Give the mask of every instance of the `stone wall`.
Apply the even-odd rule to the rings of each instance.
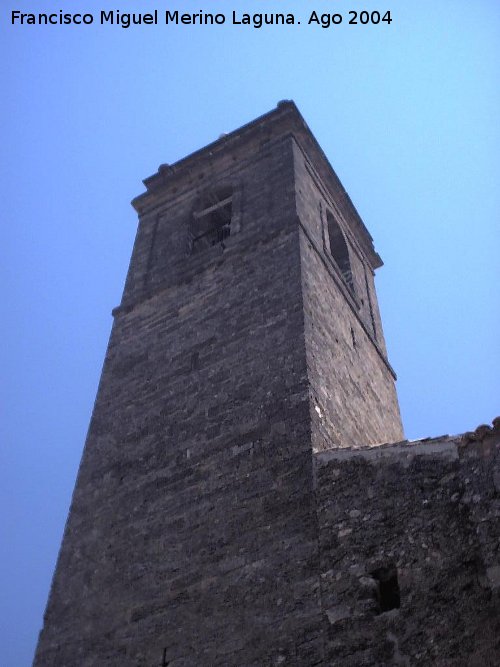
[[[331,447],[396,441],[404,437],[395,387],[395,375],[388,361],[373,283],[373,273],[376,266],[372,253],[367,252],[352,218],[346,220],[342,214],[332,191],[328,190],[298,145],[294,144],[297,213],[299,217],[307,363],[311,394],[312,445],[315,451]],[[326,211],[334,212],[345,234],[351,260],[354,290],[348,288],[331,256],[326,239]]]
[[[326,641],[326,664],[346,667],[400,665],[432,665],[436,667],[486,667],[500,664],[500,419],[493,430],[485,427],[463,437],[449,437],[371,448],[333,450],[315,455],[321,562],[321,590]]]

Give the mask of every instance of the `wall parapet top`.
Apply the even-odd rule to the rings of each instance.
[[[500,448],[500,416],[492,420],[492,426],[483,424],[479,426],[473,431],[453,436],[447,435],[410,441],[406,440],[394,443],[384,443],[376,445],[364,445],[336,448],[315,452],[315,460],[317,465],[321,466],[326,465],[333,461],[343,462],[357,458],[374,463],[384,460],[400,463],[407,468],[416,456],[425,456],[433,458],[443,458],[451,460],[457,460],[470,454],[480,452],[483,457],[491,456],[495,448]]]

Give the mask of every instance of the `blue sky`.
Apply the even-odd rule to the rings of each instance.
[[[1,618],[2,664],[8,667],[29,666],[39,630],[111,326],[111,308],[119,303],[136,227],[136,215],[128,202],[143,190],[141,179],[155,172],[160,163],[174,161],[274,107],[280,99],[294,99],[364,219],[386,264],[378,273],[377,285],[391,363],[398,373],[398,391],[407,438],[416,438],[470,430],[499,414],[499,315],[500,110],[500,3],[494,0],[384,0],[311,2],[216,0],[167,6],[184,11],[295,11],[302,25],[256,29],[238,26],[142,26],[125,30],[117,26],[10,26],[10,10],[98,12],[102,9],[143,12],[167,7],[153,0],[99,4],[93,0],[27,1],[21,6],[2,0],[0,14],[1,127],[3,155],[0,165],[3,326],[0,440],[2,575]],[[364,26],[342,25],[328,30],[306,25],[308,14],[312,11],[391,10],[392,25]]]

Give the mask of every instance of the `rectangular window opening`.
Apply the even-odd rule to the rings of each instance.
[[[207,248],[223,243],[230,235],[231,231],[232,207],[232,195],[207,207],[193,214],[194,224],[191,248],[193,253],[199,252]]]
[[[379,605],[380,614],[391,610],[400,608],[400,592],[397,573],[397,569],[395,565],[389,565],[375,570],[370,574],[377,584],[377,597]]]

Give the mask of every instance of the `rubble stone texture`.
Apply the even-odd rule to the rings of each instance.
[[[373,278],[381,260],[360,217],[293,102],[282,102],[277,109],[145,180],[147,191],[133,202],[141,218],[122,300],[114,312],[115,320],[34,663],[35,667],[148,667],[312,665],[500,665],[498,594],[500,588],[498,423],[462,438],[404,442],[392,370],[387,358]]]

